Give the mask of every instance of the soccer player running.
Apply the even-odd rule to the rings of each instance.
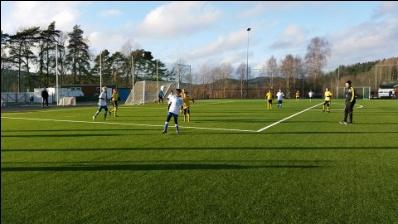
[[[102,91],[99,96],[98,106],[99,106],[97,111],[96,112],[93,116],[92,119],[95,120],[95,119],[102,110],[103,108],[105,111],[104,116],[104,120],[106,120],[107,115],[108,111],[106,95],[107,88],[104,86],[103,88],[102,86]]]
[[[279,90],[277,94],[278,105],[277,105],[280,110],[282,107],[282,105],[284,94],[279,88]]]
[[[296,101],[298,101],[300,96],[300,94],[299,90],[297,90],[295,95],[296,97]]]
[[[118,107],[118,102],[120,98],[118,93],[117,89],[113,89],[112,97],[111,99],[113,107],[111,110],[111,112],[113,112],[114,117],[118,117],[117,113]]]
[[[352,124],[353,120],[353,109],[356,102],[355,90],[354,89],[351,84],[352,84],[350,80],[348,80],[345,84],[346,89],[345,96],[345,105],[344,116],[344,120],[339,122],[341,124],[347,125],[348,124]],[[347,119],[348,117],[348,121]]]
[[[163,134],[166,134],[167,132],[169,122],[172,116],[174,119],[174,121],[176,129],[176,133],[179,134],[178,120],[178,116],[179,110],[183,104],[183,100],[181,98],[181,89],[176,89],[176,95],[174,96],[170,96],[169,101],[170,101],[170,105],[164,127]]]
[[[191,100],[193,104],[194,103],[194,99],[189,96],[187,91],[184,91],[183,102],[183,106],[184,122],[188,121],[189,123],[190,121],[190,102]]]
[[[266,94],[267,104],[267,109],[270,110],[272,109],[272,103],[273,95],[270,89]]]
[[[331,112],[330,111],[331,100],[332,94],[328,89],[327,87],[325,90],[324,96],[325,98],[323,105],[323,112],[325,112],[325,105],[327,109],[327,112]]]

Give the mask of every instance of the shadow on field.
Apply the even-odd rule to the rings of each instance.
[[[303,120],[299,121],[295,120],[288,120],[290,121],[285,121],[282,123],[314,123],[316,124],[323,123],[338,124],[338,121],[324,121],[326,120],[318,121],[319,120],[313,121]],[[396,122],[375,122],[371,123],[367,122],[355,122],[355,120],[353,125],[397,125],[398,123]]]
[[[106,136],[104,137],[113,136],[118,136],[127,135],[125,134],[115,134],[103,133],[89,134],[81,133],[79,134],[50,134],[42,135],[44,134],[34,135],[23,135],[25,134],[17,135],[1,135],[2,138],[12,137],[21,138],[51,138],[56,137],[54,138],[61,137],[74,137],[72,138],[81,137],[91,137]],[[93,131],[95,131],[94,129]]]
[[[234,147],[233,146],[227,147],[223,146],[215,147],[207,147],[209,146],[201,147],[146,147],[138,146],[140,147],[120,148],[111,148],[113,147],[105,148],[58,148],[54,149],[48,148],[40,148],[18,149],[1,149],[1,153],[12,152],[89,152],[104,151],[108,152],[115,151],[158,151],[179,150],[183,151],[196,150],[204,150],[202,151],[211,150],[248,150],[364,150],[393,149],[398,150],[398,146],[343,146],[329,147],[325,146],[313,147],[309,146],[287,147],[252,147],[248,146]]]
[[[84,129],[80,130],[78,129],[74,130],[70,129],[60,130],[22,130],[2,131],[1,138],[58,138],[71,137],[75,138],[84,137],[99,137],[106,136],[104,137],[117,136],[151,136],[158,133],[160,137],[161,135],[162,128],[157,129]],[[284,131],[262,132],[234,132],[212,131],[207,131],[203,132],[197,131],[192,131],[191,128],[183,128],[179,135],[175,135],[173,132],[173,128],[171,128],[172,132],[170,135],[175,137],[182,136],[214,135],[253,135],[265,135],[269,136],[276,135],[323,135],[327,134],[332,135],[344,135],[381,134],[398,134],[398,131],[358,131],[354,132],[349,130],[341,131],[296,131],[294,132],[290,131],[282,132]],[[75,133],[80,131],[83,132],[92,132],[90,133]],[[55,134],[42,134],[46,132],[48,133],[55,132]],[[36,134],[25,134],[30,132],[34,133]],[[67,133],[69,132],[76,132],[74,133]],[[22,134],[15,134],[20,133]]]
[[[173,170],[229,170],[250,169],[273,168],[296,168],[301,169],[316,168],[320,168],[327,167],[322,165],[300,164],[282,164],[260,165],[249,165],[227,164],[217,164],[195,163],[181,163],[159,164],[120,164],[86,163],[74,163],[74,165],[44,166],[25,166],[1,167],[1,172],[14,172],[37,171],[41,171],[45,172],[48,171],[52,172],[75,171],[150,171]]]
[[[143,128],[137,127],[139,128],[133,127],[135,128],[126,129],[128,128],[113,128],[89,129],[45,129],[30,129],[10,130],[1,130],[1,132],[8,133],[15,133],[34,132],[77,132],[81,131],[85,132],[104,131],[110,131],[108,132],[115,131],[132,131],[141,130],[139,131],[146,130],[155,130],[153,129]]]

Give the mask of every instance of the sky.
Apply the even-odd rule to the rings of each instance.
[[[12,34],[21,29],[31,26],[40,26],[45,29],[52,21],[56,21],[56,28],[69,33],[75,24],[80,25],[89,44],[91,52],[96,54],[103,48],[113,52],[130,47],[134,49],[143,49],[151,51],[154,57],[170,64],[180,60],[192,65],[194,69],[204,65],[218,65],[222,63],[231,63],[234,67],[246,62],[246,54],[249,50],[249,67],[259,69],[263,67],[271,56],[275,56],[279,63],[288,54],[304,57],[311,38],[318,36],[326,39],[330,43],[331,51],[325,71],[333,70],[338,66],[398,56],[398,2],[365,1],[345,2],[229,2],[114,2],[35,2],[1,1],[1,28],[3,32]],[[252,28],[248,33],[247,27]]]

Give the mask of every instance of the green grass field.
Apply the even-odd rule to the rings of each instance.
[[[224,100],[220,101],[200,101],[192,105],[192,121],[184,124],[180,116],[181,134],[176,136],[173,121],[166,136],[161,134],[166,114],[165,105],[150,105],[120,108],[120,117],[111,118],[104,122],[101,114],[94,123],[91,118],[97,108],[87,107],[52,109],[28,112],[1,113],[1,223],[254,223],[398,223],[398,101],[359,100],[354,111],[354,124],[346,126],[338,124],[343,115],[343,101],[334,100],[331,113],[324,113],[316,107],[260,132],[257,131],[284,118],[320,103],[322,101],[286,101],[283,109],[265,110],[265,103],[261,100]]]

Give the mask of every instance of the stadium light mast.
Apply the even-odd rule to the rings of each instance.
[[[248,98],[248,90],[249,92],[248,87],[249,87],[248,82],[248,77],[249,69],[248,71],[249,67],[248,62],[249,44],[249,33],[251,30],[250,26],[246,31],[247,31],[247,56],[246,60],[247,58],[246,69],[246,98]]]
[[[58,44],[56,41],[55,52],[55,65],[56,81],[56,104],[58,107],[59,103],[59,88],[58,71]]]
[[[339,64],[337,74],[337,78],[336,93],[336,99],[338,99],[338,92],[339,88],[340,74],[340,66]]]
[[[134,76],[135,71],[134,60],[133,52],[131,52],[131,72],[132,80],[131,78],[132,82],[132,91],[131,89],[133,96],[132,94],[133,98],[133,103],[135,99],[134,89],[135,75]]]
[[[179,90],[180,86],[180,64],[177,64],[177,87]]]
[[[158,74],[159,67],[158,62],[160,61],[156,60],[156,69],[157,83],[157,90],[159,90],[159,72]]]
[[[99,59],[99,68],[100,82],[100,91],[101,93],[102,83],[102,52],[100,52]]]

